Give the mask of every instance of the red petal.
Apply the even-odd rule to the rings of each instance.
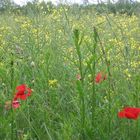
[[[125,118],[125,112],[119,112],[118,115],[119,118]]]
[[[134,119],[138,119],[138,117],[140,114],[140,108],[128,107],[125,108],[120,112],[118,114],[119,117],[122,118]]]
[[[22,91],[26,89],[26,85],[24,84],[21,85],[16,87],[16,90],[22,90]]]
[[[98,73],[95,78],[95,82],[98,83],[100,83],[102,78],[102,74],[100,73]]]
[[[15,94],[14,100],[21,99],[22,100],[26,100],[28,96],[30,96],[32,91],[29,87],[28,89],[25,84],[23,84],[21,85],[16,87],[16,90],[18,90]]]
[[[126,118],[131,119],[137,119],[138,118],[138,114],[129,112],[126,112],[125,114]]]
[[[27,95],[25,93],[23,96],[22,94],[19,98],[22,100],[26,100],[27,99]]]
[[[22,91],[20,91],[16,92],[16,95],[23,95],[24,94],[24,90]]]

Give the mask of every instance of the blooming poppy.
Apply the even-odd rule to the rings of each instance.
[[[16,93],[14,99],[14,101],[18,99],[24,100],[28,99],[26,98],[31,95],[32,90],[29,88],[24,84],[21,85],[16,87],[17,92]]]
[[[140,108],[128,107],[125,108],[119,112],[118,113],[118,117],[121,118],[135,119],[139,119],[138,118],[140,114]]]
[[[12,107],[15,108],[15,109],[20,107],[20,104],[18,100],[14,100],[12,103]]]
[[[98,73],[95,78],[95,82],[98,83],[100,83],[102,78],[102,74],[100,73]]]
[[[11,107],[15,109],[20,107],[20,104],[19,99],[24,100],[26,100],[29,95],[30,97],[32,90],[29,88],[24,84],[21,85],[16,87],[17,92],[16,92],[14,97],[12,101],[7,101],[5,104],[5,108],[6,110],[10,110],[11,108]]]
[[[105,80],[106,80],[107,76],[105,75],[101,72],[100,72],[96,75],[95,80],[96,83],[100,83]]]

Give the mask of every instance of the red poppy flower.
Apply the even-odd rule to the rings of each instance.
[[[98,73],[95,78],[95,82],[98,83],[100,83],[102,78],[102,74],[100,73]]]
[[[15,108],[15,109],[20,107],[20,105],[19,101],[15,100],[12,102],[12,107]]]
[[[140,108],[128,107],[125,108],[121,111],[118,113],[118,117],[121,118],[135,119],[139,119],[138,118],[140,114]]]
[[[28,99],[26,98],[31,95],[32,90],[30,88],[26,88],[28,87],[24,84],[21,85],[16,87],[17,92],[16,93],[14,99],[14,101],[18,99],[24,100]]]
[[[100,83],[105,80],[106,80],[107,76],[100,72],[96,75],[95,80],[96,83]]]
[[[5,104],[5,109],[7,110],[11,109],[11,107],[15,109],[20,107],[19,99],[24,100],[26,100],[29,95],[30,97],[32,90],[29,88],[24,84],[21,85],[16,87],[17,92],[16,92],[14,97],[13,100],[14,101],[7,101]]]

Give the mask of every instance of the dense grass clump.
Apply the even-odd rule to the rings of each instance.
[[[122,15],[117,12],[115,16],[106,12],[101,14],[97,13],[94,8],[90,10],[80,8],[73,10],[62,5],[57,8],[53,8],[49,14],[43,12],[35,13],[31,13],[27,15],[19,14],[1,14],[0,19],[0,93],[1,98],[0,103],[0,139],[3,140],[76,140],[140,140],[140,119],[126,115],[124,119],[118,117],[118,112],[125,107],[140,107],[140,54],[140,18],[135,15],[129,16],[125,14]],[[133,111],[129,113],[133,116]]]

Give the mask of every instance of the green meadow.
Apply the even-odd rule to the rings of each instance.
[[[75,8],[71,6],[62,5],[58,7],[50,9],[50,12],[44,12],[42,7],[37,7],[39,11],[33,12],[29,10],[27,15],[20,12],[22,11],[12,12],[8,11],[0,14],[0,140],[140,140],[140,118],[131,112],[127,115],[125,114],[122,118],[118,115],[121,110],[126,107],[140,107],[140,16],[137,14],[130,15],[117,13],[115,15],[107,11],[100,13],[93,7],[86,8],[80,7]],[[26,85],[26,89],[16,88],[22,84]],[[28,93],[30,88],[31,94]]]

